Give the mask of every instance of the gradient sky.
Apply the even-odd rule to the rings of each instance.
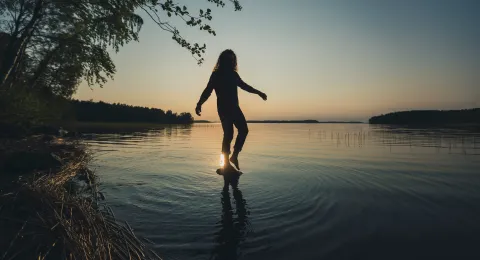
[[[194,107],[207,82],[220,51],[232,48],[238,56],[239,73],[244,81],[266,93],[269,99],[266,103],[257,96],[240,91],[240,104],[247,119],[307,119],[330,120],[367,120],[370,116],[399,110],[422,109],[452,109],[480,107],[480,1],[444,0],[329,0],[241,0],[244,9],[235,13],[231,4],[222,9],[203,1],[182,1],[191,7],[211,7],[214,18],[210,23],[217,33],[215,37],[185,26],[177,19],[172,20],[184,37],[208,45],[204,64],[200,67],[186,50],[176,44],[169,33],[163,31],[146,18],[146,22],[140,34],[140,42],[134,42],[122,48],[118,54],[112,55],[118,70],[115,79],[101,88],[90,89],[83,83],[74,98],[100,100],[146,106],[194,114]],[[204,105],[202,117],[195,119],[218,120],[215,93]]]

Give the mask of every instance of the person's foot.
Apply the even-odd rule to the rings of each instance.
[[[234,164],[238,171],[239,170],[240,170],[238,159],[238,154],[234,154],[230,157],[229,161],[230,159],[230,162]]]

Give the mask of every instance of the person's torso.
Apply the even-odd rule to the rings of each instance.
[[[218,109],[227,108],[238,107],[239,103],[238,98],[238,79],[237,75],[235,71],[230,71],[226,72],[216,71],[214,75],[214,87],[217,98],[217,103]]]

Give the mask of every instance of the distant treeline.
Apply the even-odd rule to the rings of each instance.
[[[249,120],[248,123],[320,123],[316,120]]]
[[[356,121],[328,121],[308,120],[248,120],[247,123],[294,123],[298,124],[298,123],[319,124],[323,124],[321,123],[328,124],[337,124],[335,123],[344,124],[361,124],[364,122]],[[211,123],[210,121],[204,120],[195,120],[194,123]]]
[[[327,121],[309,120],[251,120],[246,122],[251,123],[307,123],[314,124],[327,123],[331,124],[338,123],[353,123],[358,124],[356,123],[361,123],[363,122],[353,121]]]
[[[369,119],[369,124],[387,124],[410,125],[442,125],[465,124],[480,124],[480,108],[473,108],[475,109],[455,110],[428,110],[408,111],[396,112],[378,116],[375,116]]]
[[[180,114],[174,113],[170,110],[166,111],[166,112],[161,109],[127,105],[125,104],[115,103],[111,104],[100,101],[100,102],[74,100],[70,101],[70,116],[73,116],[75,120],[86,122],[144,122],[168,124],[189,124],[193,123],[193,116],[189,113],[182,113]]]

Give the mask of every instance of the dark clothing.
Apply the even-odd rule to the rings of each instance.
[[[222,71],[218,70],[213,72],[210,77],[208,84],[201,96],[200,100],[203,101],[207,100],[214,89],[217,97],[217,108],[218,114],[222,123],[222,127],[224,132],[224,137],[222,145],[222,153],[230,154],[230,144],[233,138],[233,124],[239,130],[234,148],[234,152],[241,152],[246,137],[248,133],[248,127],[244,116],[239,106],[237,86],[248,92],[253,93],[259,92],[244,82],[236,71]]]
[[[207,86],[203,92],[201,96],[201,100],[207,100],[211,94],[214,89],[217,97],[217,108],[219,115],[223,112],[228,113],[238,107],[239,107],[238,94],[237,87],[239,87],[246,91],[251,93],[255,93],[255,89],[247,84],[242,80],[237,72],[232,70],[233,71],[214,71],[211,75]]]
[[[246,120],[241,110],[238,106],[236,109],[232,110],[227,114],[223,114],[219,113],[220,118],[224,134],[222,145],[222,154],[230,154],[230,149],[231,143],[233,139],[234,132],[233,125],[237,128],[238,132],[234,147],[234,153],[239,153],[242,149],[249,131]]]

